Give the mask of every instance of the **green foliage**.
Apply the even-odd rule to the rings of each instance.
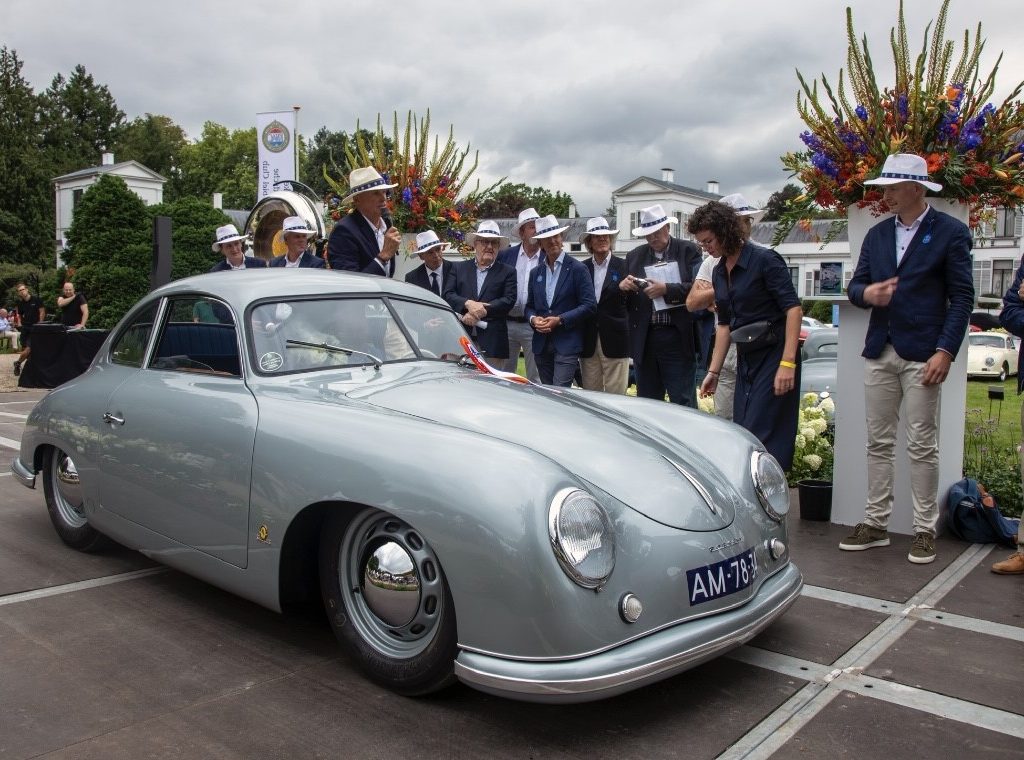
[[[768,200],[763,207],[766,213],[762,220],[765,221],[778,221],[786,209],[787,203],[801,194],[800,188],[796,185],[792,183],[787,183],[782,189],[772,193]]]
[[[480,218],[516,218],[519,212],[529,207],[535,208],[541,216],[553,215],[559,218],[566,218],[569,214],[569,207],[573,202],[572,197],[559,191],[553,192],[541,186],[531,187],[521,183],[517,184],[503,183],[494,190],[488,199],[481,204],[479,211]],[[614,217],[609,218],[614,222]]]
[[[832,301],[822,300],[804,300],[802,303],[803,314],[818,320],[826,324],[832,323]]]
[[[355,153],[357,136],[367,145],[372,144],[374,134],[366,129],[357,130],[351,137],[344,131],[332,131],[323,125],[314,135],[305,154],[300,161],[300,177],[302,182],[308,185],[322,198],[333,190],[324,175],[334,172],[346,178],[352,170],[359,167],[349,164],[347,156]],[[393,143],[389,137],[383,136],[383,147],[386,155],[393,154]]]
[[[1023,501],[1022,497],[1020,460],[1017,448],[1019,432],[1015,435],[1001,427],[997,419],[985,416],[980,408],[968,409],[965,432],[964,475],[975,479],[996,497],[997,504],[1003,513],[1011,517],[1021,516]]]
[[[787,474],[788,483],[794,487],[800,480],[809,479],[831,481],[833,476],[834,456],[834,429],[828,424],[835,412],[834,403],[831,398],[820,399],[816,393],[805,393],[801,399],[799,413],[793,465]]]
[[[217,263],[222,257],[218,254],[211,251],[212,232],[219,226],[227,223],[231,220],[219,210],[212,207],[208,202],[195,198],[183,198],[172,203],[149,207],[150,220],[156,216],[169,216],[172,221],[172,238],[173,256],[171,278],[177,279],[207,272],[213,264]]]
[[[224,205],[228,208],[249,209],[255,204],[257,189],[257,172],[258,152],[255,128],[229,131],[225,126],[212,122],[206,122],[199,140],[183,147],[181,154],[180,172],[172,174],[166,187],[166,196],[169,201],[189,196],[207,200],[216,192],[222,193]]]
[[[31,264],[11,263],[6,261],[0,264],[0,305],[9,309],[19,301],[15,290],[17,282],[25,282],[31,292],[35,293],[39,292],[39,284],[42,271],[39,267]]]
[[[147,113],[142,117],[138,117],[125,125],[114,148],[116,159],[120,161],[135,160],[166,178],[172,178],[180,164],[182,154],[188,144],[188,140],[184,130],[167,116]]]
[[[43,266],[54,261],[53,229],[53,201],[50,188],[51,174],[43,158],[37,120],[39,100],[21,73],[23,64],[14,51],[2,46],[0,50],[0,179],[0,261],[24,263]]]

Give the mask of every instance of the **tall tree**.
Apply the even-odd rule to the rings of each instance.
[[[324,125],[315,133],[301,162],[301,179],[322,197],[332,189],[324,178],[324,171],[334,178],[347,182],[348,175],[356,167],[350,166],[346,156],[347,152],[355,152],[355,141],[357,135],[362,138],[365,144],[369,145],[373,138],[373,133],[365,129],[360,129],[350,137],[345,131],[331,131]],[[388,151],[393,151],[393,141],[385,136],[385,144]]]
[[[519,212],[528,207],[534,207],[541,216],[549,215],[564,218],[569,215],[569,206],[574,203],[572,197],[559,191],[553,192],[540,186],[532,187],[522,184],[505,183],[492,192],[489,198],[481,204],[477,214],[479,218],[515,218]]]
[[[800,195],[802,191],[797,185],[790,183],[785,185],[782,189],[774,192],[769,198],[764,207],[766,213],[762,221],[778,221],[786,209],[786,205],[788,201]]]
[[[117,160],[135,160],[156,172],[169,179],[180,166],[181,155],[188,143],[185,131],[168,116],[146,113],[145,116],[137,117],[125,125],[114,148]]]
[[[199,140],[184,147],[181,153],[180,171],[173,174],[168,185],[168,197],[174,199],[191,196],[208,200],[213,193],[222,192],[225,208],[248,209],[255,205],[257,188],[257,141],[255,127],[231,131],[222,125],[212,122],[206,122]]]
[[[37,129],[38,98],[21,73],[23,65],[16,52],[4,46],[0,50],[0,261],[45,266],[54,262],[54,241],[53,202],[50,190],[50,176],[40,151],[40,142]]]
[[[52,172],[56,175],[98,165],[103,151],[113,149],[124,127],[125,117],[106,85],[98,85],[82,65],[77,65],[67,80],[60,74],[55,76],[50,86],[41,97],[41,116],[43,148],[50,162]]]

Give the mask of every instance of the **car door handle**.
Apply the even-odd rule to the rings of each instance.
[[[123,417],[118,417],[108,411],[103,414],[103,422],[112,424],[115,423],[119,425],[123,425],[125,421]]]

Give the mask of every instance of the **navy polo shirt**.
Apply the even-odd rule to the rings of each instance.
[[[800,305],[786,263],[776,251],[746,241],[729,277],[725,265],[713,267],[712,279],[720,322],[727,323],[733,329],[761,320],[778,321],[791,307]]]

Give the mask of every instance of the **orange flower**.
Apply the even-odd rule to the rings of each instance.
[[[940,171],[945,166],[947,157],[946,154],[934,153],[934,152],[927,155],[926,157],[929,174],[933,174]]]

